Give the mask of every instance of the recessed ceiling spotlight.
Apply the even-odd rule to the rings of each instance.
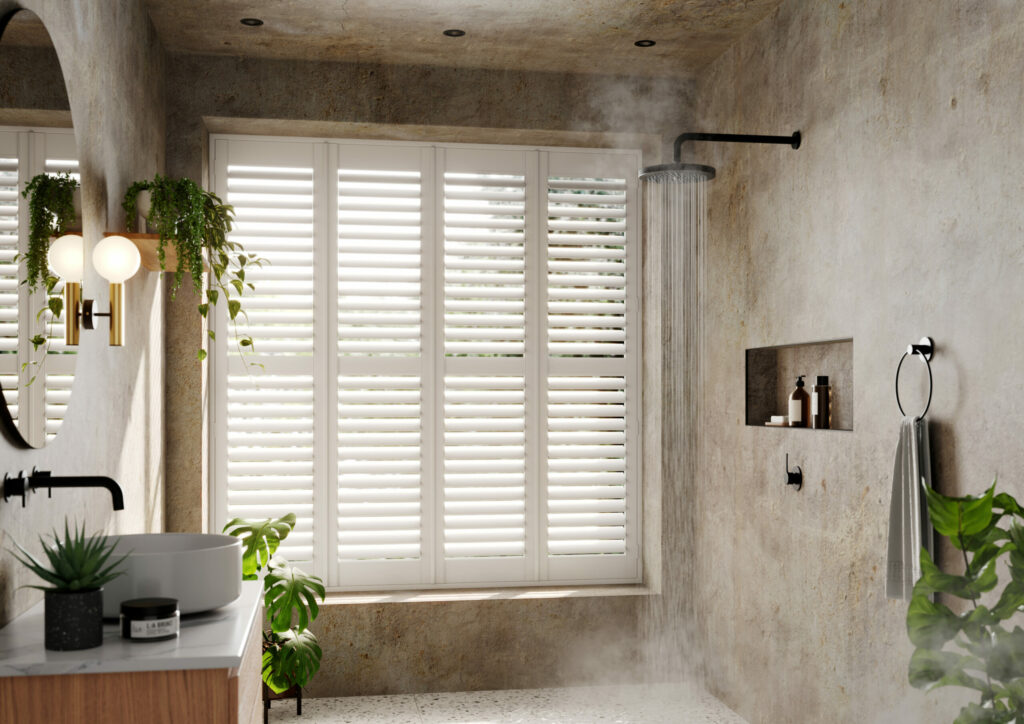
[[[643,48],[652,47],[657,43],[653,40],[639,40],[634,43],[635,46]]]
[[[461,37],[466,34],[464,30],[458,29],[447,29],[443,31],[443,35],[450,37]]]
[[[248,18],[243,18],[239,21],[244,25],[254,27],[262,26],[265,22],[258,18],[246,17]]]

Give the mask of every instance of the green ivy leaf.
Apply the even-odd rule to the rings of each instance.
[[[31,338],[31,342],[34,350],[37,350],[47,342],[47,339],[41,334],[37,334]]]
[[[57,296],[48,298],[48,307],[54,318],[58,318],[62,315],[64,304],[63,297]]]
[[[208,314],[209,308],[209,303],[203,303],[198,305],[198,310],[202,317],[206,318]]]
[[[237,316],[241,309],[241,302],[237,300],[233,299],[228,299],[228,307],[229,315],[231,320],[235,320]]]
[[[197,350],[197,357],[199,361],[204,361],[207,357],[207,353],[204,349],[201,349]]]
[[[209,303],[213,304],[217,304],[219,297],[219,291],[216,289],[207,289],[207,298]]]
[[[926,595],[915,592],[909,605],[906,622],[909,638],[916,647],[931,649],[939,649],[960,631],[961,623],[957,616],[945,605],[931,602]]]

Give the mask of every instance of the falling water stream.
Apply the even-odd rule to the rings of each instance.
[[[701,417],[703,328],[699,305],[704,282],[707,215],[707,185],[714,171],[699,168],[674,168],[646,176],[644,183],[647,248],[661,261],[662,307],[662,377],[660,390],[662,402],[661,477],[661,596],[650,596],[641,623],[645,678],[653,682],[690,682],[698,685],[701,679],[702,645],[693,597],[697,573],[693,516],[696,512],[697,478],[702,448]]]

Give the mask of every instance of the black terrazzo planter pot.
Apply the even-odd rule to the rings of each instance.
[[[47,650],[64,651],[87,649],[100,646],[103,639],[102,612],[102,588],[90,591],[70,592],[49,590],[45,591],[44,606],[44,645]]]

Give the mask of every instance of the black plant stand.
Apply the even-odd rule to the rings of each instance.
[[[271,706],[271,702],[275,700],[290,699],[294,698],[296,701],[296,712],[297,716],[302,716],[302,688],[295,686],[280,694],[276,694],[264,684],[262,688],[263,692],[263,724],[269,724],[269,714]]]

